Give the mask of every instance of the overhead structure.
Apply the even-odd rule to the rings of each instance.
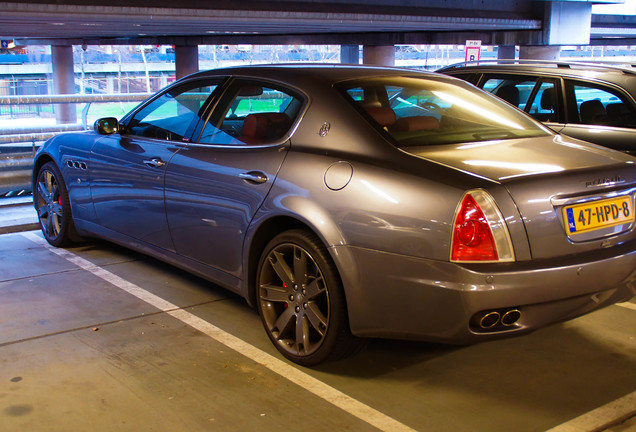
[[[614,15],[592,15],[591,37],[590,44],[593,45],[636,45],[636,16]]]
[[[466,40],[480,40],[482,44],[509,47],[503,51],[515,54],[514,46],[520,45],[520,58],[558,58],[561,45],[589,45],[593,35],[596,42],[607,37],[615,43],[624,29],[629,39],[633,36],[625,27],[636,23],[600,23],[592,24],[592,4],[621,4],[625,0],[497,0],[424,0],[416,3],[411,0],[332,0],[325,2],[310,0],[247,0],[240,2],[221,0],[210,2],[203,0],[137,0],[132,6],[129,0],[112,0],[105,4],[100,0],[23,0],[19,2],[0,2],[0,39],[13,39],[15,45],[53,45],[53,77],[57,91],[63,93],[73,90],[65,82],[72,82],[73,70],[62,66],[73,63],[72,51],[64,48],[73,45],[175,45],[176,78],[198,71],[198,45],[253,44],[289,45],[338,44],[344,47],[342,52],[344,61],[357,63],[359,45],[364,45],[363,63],[394,65],[394,44],[464,44]],[[72,116],[68,113],[61,122],[73,122]]]
[[[223,0],[212,2],[197,0],[172,1],[162,0],[138,0],[134,2],[114,0],[107,3],[97,0],[25,0],[18,2],[0,2],[0,37],[15,39],[16,44],[67,45],[143,44],[192,45],[215,44],[339,44],[343,45],[446,44],[462,44],[468,39],[478,39],[489,45],[543,45],[590,44],[592,4],[606,3],[619,4],[624,0],[574,0],[554,1],[532,0],[500,0],[496,1],[464,0],[453,1],[433,0],[414,2],[407,0],[332,0],[327,3],[304,0],[249,0],[238,2]]]

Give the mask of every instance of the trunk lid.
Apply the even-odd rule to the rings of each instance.
[[[584,252],[614,245],[636,236],[634,225],[634,193],[636,189],[636,159],[626,154],[557,135],[541,138],[481,142],[475,143],[402,149],[410,153],[504,185],[515,203],[524,222],[533,259],[550,258]]]

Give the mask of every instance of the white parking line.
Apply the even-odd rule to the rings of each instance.
[[[57,255],[71,262],[77,266],[121,289],[207,335],[230,348],[337,407],[384,432],[415,432],[415,430],[355,399],[288,364],[270,355],[198,317],[122,278],[68,251],[50,246],[43,238],[33,232],[22,232],[22,236],[46,248]]]
[[[636,414],[636,391],[630,394],[587,413],[551,429],[546,432],[572,432],[595,431],[602,431],[614,425],[619,424],[628,419]]]

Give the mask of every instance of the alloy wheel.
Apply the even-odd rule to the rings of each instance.
[[[38,217],[44,234],[47,238],[52,240],[57,238],[61,234],[63,219],[63,211],[62,196],[60,192],[60,186],[54,173],[47,169],[40,170],[37,182],[37,196],[36,205]]]
[[[273,248],[263,260],[259,281],[259,300],[261,313],[266,329],[281,351],[294,357],[306,357],[319,350],[324,341],[329,328],[330,316],[330,308],[329,289],[320,267],[310,253],[298,244],[282,243]]]

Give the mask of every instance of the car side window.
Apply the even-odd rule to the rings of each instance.
[[[302,103],[302,99],[291,91],[255,82],[239,82],[234,84],[223,99],[220,110],[213,114],[205,126],[198,140],[199,143],[210,144],[241,145],[259,144],[277,141],[284,137],[294,122],[299,113]]]
[[[185,84],[168,90],[136,113],[128,123],[127,128],[128,135],[140,136],[150,138],[175,141],[181,141],[185,138],[190,127],[199,119],[206,101],[217,87],[216,83],[198,81]]]
[[[558,110],[557,86],[555,80],[544,80],[539,86],[533,98],[529,103],[529,105],[525,110],[533,117],[542,122],[555,122],[559,121]]]
[[[500,75],[498,76],[486,76],[482,83],[481,87],[485,90],[505,100],[509,103],[521,109],[525,107],[538,78],[522,76]]]
[[[581,83],[573,83],[572,86],[578,112],[578,118],[574,118],[573,121],[581,124],[601,125],[630,128],[636,128],[636,115],[632,107],[627,99],[617,91],[613,89],[599,86],[592,86]]]

